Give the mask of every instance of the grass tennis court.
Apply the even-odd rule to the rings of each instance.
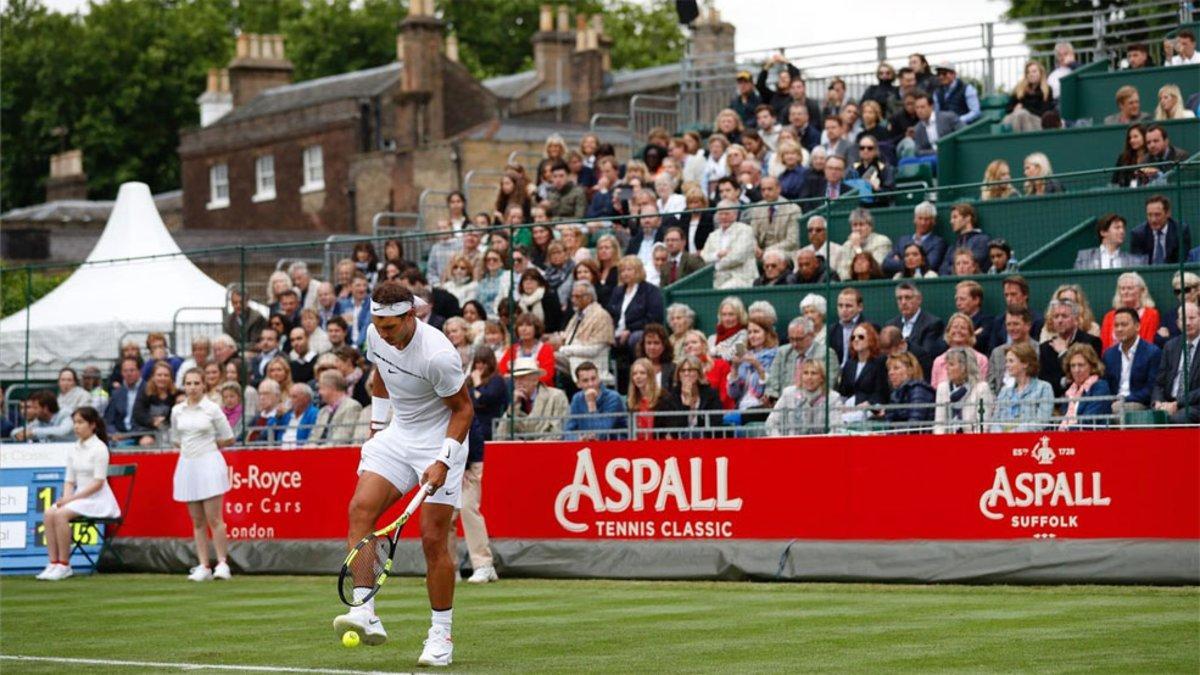
[[[454,671],[632,672],[645,670],[731,672],[949,670],[997,670],[1159,672],[1200,672],[1200,588],[1073,586],[920,586],[906,585],[504,580],[482,588],[460,583],[456,598]],[[428,624],[428,610],[421,579],[393,580],[381,593],[378,608],[391,638],[383,648],[342,648],[329,625],[339,611],[334,577],[239,576],[230,582],[194,584],[177,575],[98,575],[49,584],[26,578],[0,578],[0,654],[135,662],[346,670],[412,671]],[[81,667],[60,662],[4,660],[0,664],[5,673],[56,673]],[[165,672],[164,666],[84,665],[95,672]]]

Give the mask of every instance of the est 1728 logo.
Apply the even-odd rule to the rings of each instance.
[[[1051,445],[1049,436],[1042,436],[1032,448],[1013,448],[1013,457],[1032,460],[1034,470],[1020,471],[1011,476],[1007,466],[996,466],[991,486],[982,493],[979,500],[979,508],[983,516],[991,520],[1002,520],[1007,514],[1012,528],[1032,528],[1069,529],[1078,527],[1079,514],[1070,512],[1076,509],[1111,506],[1112,498],[1104,494],[1101,471],[1056,471],[1052,468],[1060,457],[1075,457],[1075,448],[1063,447],[1056,449]],[[1058,513],[1044,513],[1049,509],[1057,509]]]

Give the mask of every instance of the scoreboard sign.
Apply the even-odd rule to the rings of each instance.
[[[46,536],[43,521],[45,511],[60,498],[64,480],[67,455],[73,443],[35,443],[31,444],[5,444],[0,447],[0,574],[32,574],[41,571],[47,563]],[[74,528],[74,540],[83,542],[85,550],[95,558],[100,550],[100,533],[96,527],[76,524]],[[75,573],[91,571],[92,566],[84,555],[77,553],[70,560]]]

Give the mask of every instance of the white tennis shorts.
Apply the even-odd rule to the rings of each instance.
[[[358,474],[368,471],[382,476],[395,486],[401,494],[405,494],[417,485],[423,473],[443,451],[441,447],[431,448],[414,448],[400,441],[398,430],[390,425],[363,444]],[[461,509],[461,494],[465,465],[465,461],[449,468],[445,484],[426,499],[426,503],[445,504],[457,509]]]

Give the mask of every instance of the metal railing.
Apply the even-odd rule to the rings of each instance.
[[[805,75],[808,97],[820,101],[831,78],[840,77],[847,84],[847,98],[859,99],[867,87],[876,83],[875,71],[880,62],[888,61],[898,69],[914,51],[925,54],[931,64],[946,60],[954,61],[960,77],[982,85],[981,95],[1010,88],[1021,78],[1026,61],[1035,59],[1054,69],[1053,45],[1059,41],[1071,41],[1081,64],[1119,56],[1125,47],[1136,42],[1148,42],[1153,50],[1160,50],[1159,29],[1145,27],[1157,21],[1191,22],[1195,9],[1189,0],[1156,0],[1114,9],[1104,8],[998,22],[960,25],[927,30],[739,52],[688,54],[683,62],[678,123],[682,127],[712,124],[716,115],[733,97],[732,73],[741,66],[757,73],[760,65],[774,54],[782,54]],[[1027,38],[1027,26],[1036,24],[1054,32],[1052,37]],[[776,76],[773,72],[768,82],[773,88]]]
[[[1065,418],[1061,413],[1072,402],[1067,397],[1049,400],[1058,413],[1044,417],[1024,415],[1014,419],[997,419],[995,402],[979,405],[976,422],[954,420],[948,403],[906,404],[871,404],[861,407],[826,405],[813,420],[797,409],[784,407],[737,410],[709,409],[650,412],[621,411],[556,417],[517,416],[515,428],[510,434],[508,417],[497,418],[493,423],[493,438],[499,440],[602,440],[718,438],[742,438],[817,435],[872,435],[906,433],[993,433],[1058,429]],[[1064,431],[1133,426],[1125,424],[1120,396],[1082,397],[1079,402],[1109,404],[1113,412],[1077,417]],[[891,421],[886,417],[889,412],[914,413],[920,413],[913,416],[928,418],[914,421]],[[934,420],[940,409],[945,419]]]
[[[782,406],[744,410],[677,410],[658,412],[619,412],[553,417],[517,416],[517,429],[510,434],[506,416],[493,420],[493,440],[529,441],[590,440],[666,440],[670,439],[792,437],[816,435],[858,435],[1032,432],[1050,430],[1071,431],[1152,426],[1126,422],[1120,396],[1084,397],[1078,401],[1110,405],[1112,412],[1078,417],[1065,427],[1063,412],[1072,399],[1062,398],[1052,400],[1056,414],[1045,417],[1025,416],[1009,420],[996,419],[996,403],[979,403],[975,421],[954,420],[947,403],[870,405],[866,407],[827,406],[828,422],[821,413],[815,423],[804,412]],[[267,422],[243,419],[233,425],[236,447],[288,449],[358,445],[369,438],[369,421],[364,417],[354,423],[286,425],[280,421],[285,411]],[[129,432],[109,432],[113,452],[139,452],[177,448],[170,436],[170,429],[136,429]],[[890,411],[923,411],[925,419],[913,421],[889,421],[884,416]],[[730,420],[735,417],[755,421],[736,423]],[[596,422],[610,420],[604,427]],[[547,427],[538,431],[528,430],[537,427]]]
[[[679,96],[659,96],[639,94],[631,97],[629,104],[629,129],[635,146],[644,140],[653,128],[664,128],[671,134],[678,128],[679,116]],[[632,149],[636,152],[636,147]]]

